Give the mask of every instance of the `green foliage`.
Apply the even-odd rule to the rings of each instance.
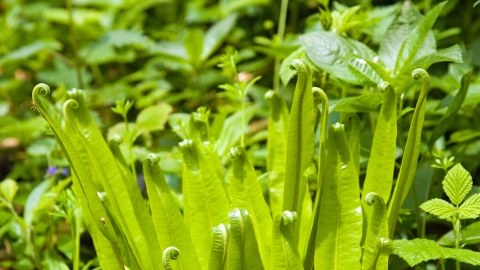
[[[480,265],[480,253],[469,250],[447,248],[439,246],[435,241],[424,239],[416,239],[412,240],[395,240],[393,246],[393,253],[403,258],[408,262],[410,266],[414,266],[422,262],[433,260],[444,260],[449,258],[459,260],[459,261],[473,265]]]
[[[358,0],[322,1],[185,1],[156,0],[139,3],[128,1],[101,2],[89,1],[7,1],[0,6],[0,172],[0,269],[157,269],[252,269],[334,269],[408,269],[389,253],[393,253],[420,269],[450,268],[451,259],[477,266],[475,250],[480,238],[478,223],[470,220],[479,217],[480,191],[477,178],[455,163],[460,163],[471,172],[478,171],[480,150],[479,110],[480,96],[479,66],[478,9],[452,1],[432,4],[429,0],[408,1],[388,6],[375,6],[378,2]],[[27,90],[42,82],[52,85],[52,97],[41,97],[51,90],[43,83],[34,88],[33,102],[27,100]],[[411,79],[424,79],[422,90]],[[441,247],[423,238],[438,239]],[[62,172],[70,164],[72,175]],[[452,223],[453,230],[448,232],[446,220]]]

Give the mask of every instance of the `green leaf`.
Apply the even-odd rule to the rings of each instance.
[[[472,72],[470,71],[462,77],[460,89],[449,106],[445,114],[440,120],[432,132],[429,143],[429,147],[432,147],[437,139],[445,133],[453,122],[459,111],[467,95],[470,83]]]
[[[460,205],[466,196],[470,191],[472,187],[472,178],[469,172],[463,168],[462,164],[457,164],[447,172],[447,174],[442,182],[443,188],[445,192],[451,201],[455,205]]]
[[[0,184],[0,196],[4,198],[6,201],[11,203],[13,200],[19,188],[16,181],[12,179],[5,179],[7,180],[3,180]]]
[[[374,192],[366,194],[364,201],[366,205],[373,206],[365,241],[362,263],[362,270],[388,269],[388,254],[383,254],[385,247],[385,242],[388,237],[388,222],[387,210],[383,198]]]
[[[456,214],[456,207],[451,204],[441,199],[432,199],[427,201],[420,205],[420,207],[423,211],[428,212],[434,215],[435,215],[441,219],[447,219],[451,217]]]
[[[389,204],[389,228],[390,238],[393,238],[396,224],[400,209],[407,196],[414,179],[418,163],[418,159],[421,139],[421,135],[426,107],[426,98],[429,90],[430,78],[427,72],[422,69],[415,69],[412,73],[412,77],[417,80],[421,78],[423,79],[423,85],[419,96],[410,127],[407,140],[405,147],[401,166],[392,198]]]
[[[371,151],[367,167],[366,176],[363,188],[362,201],[365,212],[368,220],[370,220],[371,214],[371,207],[366,207],[365,196],[371,192],[375,192],[378,196],[383,197],[387,203],[390,197],[393,182],[396,154],[397,124],[397,110],[396,93],[392,86],[388,83],[384,83],[378,86],[384,91],[383,104],[378,117],[376,128],[374,134]]]
[[[447,2],[448,1],[444,1],[436,6],[432,9],[430,11],[410,33],[406,39],[403,43],[398,54],[398,57],[395,66],[395,70],[394,75],[399,74],[403,68],[411,65],[417,55],[417,53],[424,43],[425,40],[441,11]]]
[[[314,32],[300,37],[303,43],[308,57],[316,66],[338,78],[354,84],[373,85],[380,83],[380,78],[376,72],[362,59],[369,59],[374,61],[376,54],[368,47],[364,44],[355,40],[344,37],[336,33],[330,32]],[[350,59],[345,56],[353,54],[358,55],[362,58],[356,58]]]
[[[426,239],[402,240],[393,241],[394,244],[393,253],[397,255],[403,259],[412,267],[422,262],[426,262],[432,260],[437,260],[454,259],[472,265],[480,265],[480,253],[469,250],[448,248],[439,246],[435,241]]]
[[[459,209],[460,217],[462,219],[474,219],[480,216],[480,194],[476,193],[478,194],[474,194],[465,200],[462,204]]]
[[[346,123],[350,122],[352,124],[349,124],[351,127],[349,131],[347,129],[348,141],[354,163],[358,173],[360,173],[360,160],[361,140],[360,136],[361,130],[361,124],[360,119],[357,114],[353,113],[347,113],[344,118]]]
[[[256,270],[257,269],[263,270],[264,269],[258,248],[258,246],[253,227],[248,211],[236,208],[227,214],[231,225],[227,256],[227,270],[248,269]]]
[[[329,111],[331,112],[335,111],[342,112],[351,112],[355,113],[360,112],[364,112],[377,111],[379,106],[382,102],[382,95],[374,93],[375,94],[366,94],[358,96],[344,98],[336,100],[330,100],[329,105]]]
[[[412,63],[410,67],[404,68],[402,70],[412,70],[415,68],[426,66],[430,66],[432,64],[442,62],[450,62],[461,63],[463,62],[462,58],[461,49],[457,44],[448,48],[444,49],[422,57]]]
[[[177,204],[173,198],[172,194],[158,163],[160,160],[156,155],[150,154],[143,162],[143,169],[145,181],[149,198],[152,217],[155,227],[156,235],[161,248],[164,249],[173,246],[177,248],[181,254],[178,259],[174,260],[172,264],[177,269],[200,269],[200,264],[195,249],[194,245]]]
[[[283,210],[296,211],[301,221],[302,206],[306,189],[307,179],[303,175],[306,169],[310,166],[312,158],[314,145],[314,115],[313,100],[311,71],[309,66],[300,60],[296,59],[292,62],[291,68],[297,69],[298,77],[288,124],[288,137],[286,155],[283,206]],[[299,236],[299,223],[295,228],[296,235]]]
[[[77,184],[73,184],[72,189],[76,197],[79,201],[82,209],[82,214],[89,233],[91,235],[93,242],[100,266],[104,269],[116,269],[123,266],[123,262],[118,253],[115,253],[114,248],[109,240],[103,236],[95,221],[88,204],[88,201],[80,186]],[[72,182],[78,183],[78,178]],[[74,174],[72,177],[76,177]]]
[[[285,211],[281,214],[277,215],[273,223],[271,251],[271,269],[294,270],[304,270],[300,256],[297,246],[292,225],[297,220],[297,216],[295,212]]]
[[[136,124],[137,129],[144,129],[149,132],[163,130],[166,122],[167,122],[169,114],[171,113],[173,109],[168,103],[162,103],[157,105],[148,107],[144,109],[138,114]]]
[[[381,40],[378,54],[389,69],[393,72],[399,53],[404,42],[421,20],[423,16],[421,14],[410,1],[405,1],[402,6],[400,11],[394,20],[389,26],[387,31]],[[417,54],[421,56],[435,52],[435,47],[429,46],[423,46]],[[427,39],[432,41],[427,41],[425,45],[435,44],[435,39],[432,33],[427,36]]]
[[[259,245],[259,250],[263,261],[266,263],[270,262],[270,251],[272,221],[268,207],[263,196],[263,194],[253,166],[246,153],[245,149],[240,146],[230,149],[230,155],[233,160],[230,181],[230,193],[231,207],[243,209],[247,210],[249,214],[255,231],[255,235]]]
[[[201,30],[197,29],[188,29],[185,36],[184,41],[184,45],[188,55],[190,63],[194,66],[196,66],[200,63],[203,49],[204,45],[203,36],[204,35]]]
[[[215,171],[209,159],[207,159],[202,150],[195,141],[187,140],[180,143],[180,148],[183,154],[184,164],[184,168],[182,180],[184,200],[184,218],[190,233],[203,269],[208,269],[209,258],[213,243],[213,235],[212,228],[222,223],[225,224],[228,220],[228,210],[229,202],[222,184]]]
[[[111,210],[113,217],[126,238],[129,247],[132,251],[141,267],[146,267],[160,263],[158,256],[153,256],[157,253],[162,253],[157,239],[148,236],[155,235],[155,229],[150,214],[138,187],[133,179],[137,180],[133,175],[117,162],[103,136],[90,115],[83,93],[78,89],[69,93],[70,99],[64,105],[64,114],[71,130],[68,134],[73,137],[77,136],[78,142],[74,145],[83,145],[84,149],[80,152],[84,155],[83,159],[88,162],[96,183],[91,183],[97,186],[101,184],[107,194],[111,206]],[[104,191],[96,189],[95,192]],[[80,179],[81,183],[86,179]]]
[[[56,137],[57,141],[65,154],[71,166],[72,172],[77,176],[79,181],[74,181],[74,185],[80,185],[81,189],[87,198],[88,204],[94,218],[96,225],[105,237],[114,243],[116,242],[116,234],[111,224],[110,219],[107,214],[97,195],[97,191],[93,186],[91,170],[89,170],[91,165],[83,157],[84,152],[77,150],[67,134],[60,127],[47,113],[41,99],[39,98],[39,94],[46,95],[50,93],[50,88],[44,84],[39,84],[32,90],[32,98],[36,105],[38,111],[41,115],[49,124]],[[79,148],[81,145],[76,144]],[[76,180],[76,176],[72,179]]]
[[[358,174],[352,157],[351,156],[348,143],[343,126],[338,123],[329,128],[327,140],[327,158],[326,177],[321,189],[321,198],[318,224],[317,245],[315,256],[315,269],[323,269],[327,270],[336,269],[360,269],[361,249],[360,245],[362,226],[362,215],[359,197]]]
[[[204,36],[203,48],[201,56],[201,60],[204,61],[210,57],[221,45],[223,41],[227,38],[229,34],[235,26],[237,21],[238,16],[236,13],[232,13],[232,14],[225,18],[217,22],[212,26],[208,29]]]
[[[228,242],[228,232],[226,227],[224,224],[220,224],[212,228],[213,232],[213,243],[209,263],[208,270],[222,270],[225,268],[226,262]]]
[[[15,61],[20,61],[28,58],[42,51],[47,50],[59,51],[62,47],[62,44],[56,40],[50,39],[46,39],[44,40],[40,40],[24,46],[19,48],[12,52],[0,58],[0,67],[10,62]]]
[[[279,93],[271,90],[265,94],[265,99],[269,101],[271,107],[269,117],[267,148],[267,168],[269,180],[268,184],[269,188],[269,203],[271,212],[274,217],[282,213],[284,185],[284,178],[286,154],[286,145],[288,132],[289,112],[285,101]]]

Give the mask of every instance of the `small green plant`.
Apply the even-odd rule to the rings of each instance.
[[[460,249],[461,231],[461,220],[466,219],[477,219],[480,215],[480,193],[476,193],[465,199],[467,194],[472,190],[472,178],[468,171],[463,168],[461,164],[458,164],[449,170],[443,182],[443,188],[451,203],[448,202],[442,199],[432,199],[422,204],[421,209],[436,216],[441,219],[445,219],[452,222],[455,241],[454,249]],[[457,269],[460,269],[460,260],[468,263],[468,259],[476,258],[478,261],[480,258],[480,253],[473,254],[469,254],[470,257],[455,258],[456,260]]]

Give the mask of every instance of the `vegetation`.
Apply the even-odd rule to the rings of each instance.
[[[0,212],[0,269],[235,269],[476,269],[480,264],[480,220],[480,185],[478,179],[480,140],[478,127],[480,27],[478,1],[408,1],[381,5],[375,1],[242,1],[168,0],[103,2],[65,1],[8,2],[0,4],[0,92]],[[27,97],[32,88],[32,100]]]

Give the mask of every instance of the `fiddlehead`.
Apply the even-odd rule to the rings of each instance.
[[[226,226],[221,222],[219,225],[212,228],[213,234],[213,242],[210,259],[209,264],[209,270],[223,269],[225,264],[227,255],[228,239],[228,230]]]
[[[156,154],[152,153],[150,153],[149,155],[148,153],[147,159],[148,159],[150,164],[153,165],[157,164],[160,160],[160,159]]]
[[[180,253],[178,249],[176,247],[172,246],[166,248],[163,253],[162,258],[163,265],[165,270],[173,270],[173,268],[171,265],[171,260],[175,260],[179,257]]]
[[[242,155],[242,151],[237,145],[236,147],[232,147],[230,150],[229,155],[232,159],[235,159]]]
[[[298,220],[298,217],[296,212],[292,212],[287,210],[282,213],[282,220],[284,225],[288,225],[292,224]]]
[[[367,205],[372,206],[377,202],[384,205],[385,204],[383,198],[376,193],[374,192],[369,192],[365,198],[365,201]]]
[[[42,96],[46,96],[50,94],[50,90],[49,86],[43,83],[40,83],[35,86],[32,92],[32,108],[36,110],[40,113],[43,118],[47,119],[46,113],[44,108],[40,100],[39,95],[40,93]]]
[[[425,99],[430,87],[430,79],[429,75],[424,69],[418,68],[414,70],[413,70],[411,75],[413,79],[418,80],[421,78],[423,79],[423,85],[420,94],[419,101],[423,101]]]

